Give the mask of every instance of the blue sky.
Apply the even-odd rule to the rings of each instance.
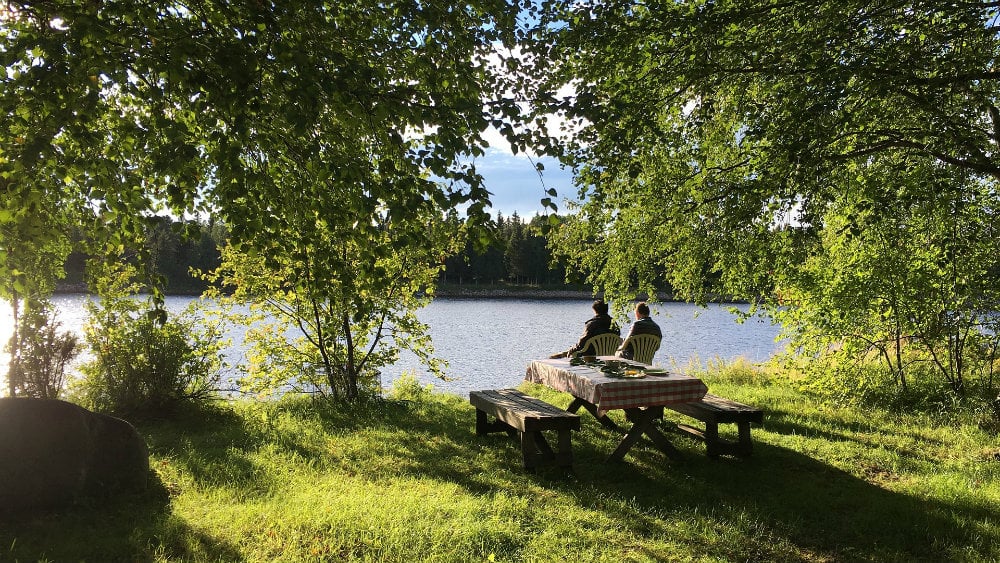
[[[517,212],[521,217],[529,218],[544,211],[540,200],[546,196],[545,189],[557,189],[558,197],[553,199],[562,213],[565,208],[564,199],[574,199],[576,194],[572,184],[572,176],[569,170],[560,168],[558,162],[551,158],[537,158],[532,160],[542,163],[544,167],[542,178],[538,175],[531,160],[523,154],[513,155],[506,147],[500,148],[494,146],[487,150],[486,155],[475,160],[477,169],[484,177],[487,189],[492,193],[491,200],[493,204],[492,214],[502,213],[505,217]]]

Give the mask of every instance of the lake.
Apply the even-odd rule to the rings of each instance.
[[[521,382],[526,365],[532,360],[569,348],[581,335],[585,321],[593,315],[589,300],[480,299],[439,298],[418,312],[419,319],[429,325],[437,356],[450,362],[446,372],[453,381],[443,381],[427,374],[413,354],[404,353],[397,364],[383,369],[383,385],[387,386],[403,372],[414,372],[422,382],[433,384],[436,390],[465,395],[471,390],[515,386]],[[756,317],[740,324],[726,306],[714,305],[704,308],[684,303],[665,303],[655,306],[651,316],[662,329],[663,339],[653,364],[681,367],[714,359],[733,360],[741,357],[753,362],[764,361],[782,348],[776,340],[780,328]],[[53,299],[64,329],[81,334],[85,316],[84,295],[57,295]],[[10,305],[0,303],[0,342],[7,343],[12,330]],[[170,311],[182,311],[195,297],[171,296],[165,299]],[[229,359],[238,360],[242,351],[239,334],[235,334]],[[618,318],[623,334],[627,333],[628,321]],[[6,373],[5,356],[0,363],[0,373]]]

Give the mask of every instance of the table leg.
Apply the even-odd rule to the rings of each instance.
[[[582,407],[592,414],[596,420],[606,428],[619,433],[624,433],[624,430],[608,417],[604,414],[598,414],[597,407],[593,404],[581,398],[576,397],[567,408],[567,412],[576,413]]]
[[[680,460],[680,453],[672,444],[655,426],[655,421],[662,417],[663,407],[626,409],[626,416],[633,424],[615,450],[609,457],[609,461],[621,461],[634,444],[645,434],[653,443],[659,449],[666,455],[674,460]]]

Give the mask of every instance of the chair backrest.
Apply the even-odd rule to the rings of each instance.
[[[623,349],[627,346],[630,347],[632,358],[635,361],[645,364],[652,364],[653,358],[661,343],[661,338],[651,334],[639,334],[628,337],[622,344],[619,350]]]
[[[620,335],[613,333],[605,333],[594,336],[587,340],[583,348],[584,353],[591,347],[595,350],[594,355],[601,356],[606,356],[613,355],[622,342]]]

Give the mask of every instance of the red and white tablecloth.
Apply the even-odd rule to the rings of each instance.
[[[603,414],[611,410],[655,406],[698,401],[707,393],[707,387],[700,379],[675,373],[659,376],[652,375],[639,379],[627,379],[607,377],[598,369],[585,365],[571,366],[568,359],[544,359],[531,361],[526,371],[525,380],[545,385],[559,391],[567,392],[596,406],[599,414]],[[622,361],[622,358],[608,356],[600,359]],[[630,361],[639,367],[649,367]]]

